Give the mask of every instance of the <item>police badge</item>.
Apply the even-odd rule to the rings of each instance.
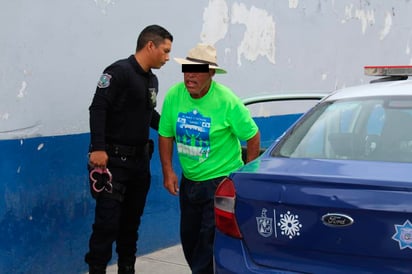
[[[105,88],[109,87],[110,83],[110,81],[112,77],[110,74],[105,73],[103,74],[102,74],[97,84],[98,87],[101,88]]]
[[[272,235],[272,231],[273,231],[272,227],[273,220],[272,218],[268,218],[266,214],[267,210],[268,209],[263,208],[261,213],[261,217],[256,217],[257,225],[257,229],[260,235],[261,235],[264,237],[268,237]]]
[[[157,92],[156,88],[148,88],[148,94],[149,104],[149,108],[155,108],[157,103]]]

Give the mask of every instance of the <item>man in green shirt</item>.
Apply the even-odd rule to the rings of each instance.
[[[223,178],[243,165],[240,141],[247,141],[247,158],[248,162],[258,157],[260,149],[260,134],[258,128],[247,109],[239,98],[227,87],[213,80],[213,76],[217,73],[227,73],[217,65],[216,50],[212,45],[198,44],[195,48],[191,49],[185,59],[175,58],[178,63],[182,64],[182,71],[184,75],[184,81],[172,86],[167,93],[164,100],[159,127],[159,147],[165,188],[172,194],[176,196],[179,192],[181,214],[180,232],[182,245],[185,257],[193,273],[213,273],[213,245],[215,229],[214,214],[214,194],[218,185]],[[175,141],[179,159],[183,171],[179,191],[178,178],[172,167],[172,154]]]

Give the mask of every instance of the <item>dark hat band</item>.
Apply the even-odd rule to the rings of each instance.
[[[189,57],[186,57],[187,60],[200,63],[212,65],[217,67],[219,66],[215,63],[210,62],[202,60]]]

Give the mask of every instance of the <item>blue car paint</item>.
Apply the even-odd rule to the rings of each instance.
[[[258,265],[254,263],[248,255],[248,252],[244,245],[242,241],[227,236],[223,234],[219,231],[216,231],[216,236],[215,240],[214,245],[219,246],[218,252],[213,255],[217,258],[230,258],[230,260],[215,260],[215,265],[216,273],[223,274],[251,273],[272,274],[295,274],[295,272],[291,272],[282,270],[276,270],[263,267]]]
[[[307,262],[311,261],[310,265],[295,258],[290,250],[290,255],[272,258],[270,259],[283,267],[273,268],[258,264],[250,258],[249,252],[242,240],[232,238],[217,231],[214,245],[218,251],[214,253],[215,258],[214,262],[215,268],[215,274],[259,273],[262,274],[298,274],[317,273],[340,274],[356,273],[359,274],[389,274],[403,269],[405,273],[410,273],[410,267],[399,265],[392,269],[386,266],[382,266],[382,262],[376,258],[371,258],[366,262],[357,258],[346,257],[348,265],[343,269],[341,265],[334,262],[333,254],[328,255],[323,254],[323,260],[317,266],[313,266],[314,258],[318,257],[316,253],[306,253]],[[303,271],[291,271],[292,268],[296,269],[297,265]],[[230,260],[221,260],[221,258],[230,258]],[[360,268],[367,266],[368,270]],[[301,261],[300,264],[296,261]]]
[[[215,262],[217,266],[217,273],[226,273],[229,268],[233,273],[254,272],[250,269],[245,271],[245,265],[262,265],[257,273],[273,270],[273,272],[293,269],[308,273],[392,273],[396,271],[407,273],[412,269],[412,250],[401,250],[398,243],[393,239],[396,224],[402,225],[407,218],[412,219],[412,189],[409,172],[410,164],[404,163],[393,163],[357,161],[330,161],[307,159],[271,158],[269,148],[259,159],[245,166],[230,176],[234,183],[237,195],[235,210],[243,213],[236,216],[240,230],[258,234],[256,218],[263,214],[255,209],[265,210],[265,216],[275,221],[279,218],[279,213],[285,214],[291,211],[292,216],[299,216],[298,222],[307,231],[316,231],[316,235],[325,235],[321,238],[306,237],[302,230],[299,235],[289,238],[278,235],[272,237],[270,241],[266,237],[246,237],[242,240],[237,240],[218,233],[216,239],[215,252]],[[331,228],[320,223],[322,216],[315,208],[327,208],[332,212],[344,213],[354,218],[354,225],[348,228],[334,228],[342,232],[337,237],[329,233]],[[237,257],[246,257],[247,263],[218,267],[227,261],[218,254],[231,246],[235,246],[231,251],[231,261]],[[385,254],[375,254],[373,250],[379,250],[380,245],[387,247]],[[356,227],[362,227],[362,231],[369,231],[367,235],[358,236]],[[399,174],[395,181],[389,174]],[[357,243],[360,239],[366,242],[363,246]],[[307,264],[301,258],[307,258],[311,265]],[[256,252],[250,255],[247,247]],[[377,200],[382,201],[378,204],[373,202]],[[379,187],[374,186],[378,182]],[[381,222],[379,218],[386,220]],[[357,249],[353,250],[355,244]]]

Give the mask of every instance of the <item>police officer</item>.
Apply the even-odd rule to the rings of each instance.
[[[107,265],[112,257],[112,244],[116,241],[116,251],[118,255],[118,273],[134,273],[136,246],[140,221],[145,206],[146,198],[150,185],[150,160],[153,149],[153,143],[149,139],[149,126],[157,131],[160,117],[159,113],[155,110],[158,87],[158,80],[151,70],[160,68],[168,61],[174,37],[163,27],[156,25],[149,25],[140,34],[137,41],[136,53],[127,58],[117,61],[106,68],[100,78],[90,108],[90,129],[91,139],[89,161],[90,180],[92,196],[96,199],[95,217],[89,244],[89,250],[84,259],[89,266],[89,273],[105,273]]]

